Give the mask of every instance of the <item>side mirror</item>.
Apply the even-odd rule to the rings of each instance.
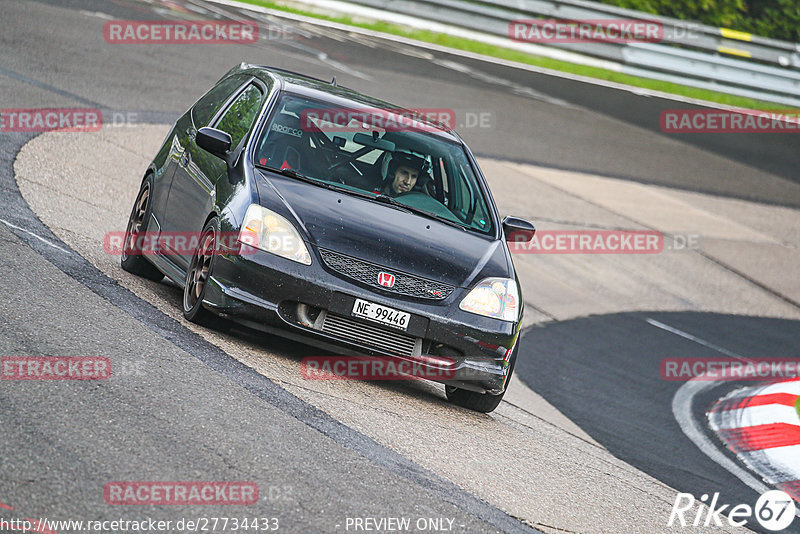
[[[232,139],[228,133],[209,127],[202,127],[197,131],[195,141],[198,147],[220,158],[225,159],[231,147]]]
[[[503,219],[502,224],[505,237],[507,242],[530,242],[536,232],[534,225],[530,222],[524,219],[508,216]]]

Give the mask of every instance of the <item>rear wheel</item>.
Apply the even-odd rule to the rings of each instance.
[[[494,395],[487,393],[480,393],[450,386],[445,385],[446,395],[449,401],[459,406],[482,413],[489,413],[495,410],[502,400],[510,382],[514,369],[517,353],[516,347],[512,355],[509,371],[505,383],[506,388],[502,394]]]
[[[124,270],[154,281],[161,281],[164,275],[151,263],[144,256],[142,246],[144,233],[152,212],[153,175],[149,174],[142,185],[130,215],[125,235],[120,265]]]
[[[185,279],[183,301],[183,313],[185,318],[193,322],[201,324],[208,324],[212,314],[203,307],[202,303],[206,290],[207,284],[211,275],[217,248],[218,219],[214,217],[204,226],[197,248],[194,253]]]

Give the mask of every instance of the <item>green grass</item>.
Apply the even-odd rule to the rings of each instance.
[[[798,417],[800,417],[800,399],[799,397],[795,405],[796,409],[798,413]]]
[[[268,0],[239,0],[245,3],[362,28],[405,37],[421,41],[502,59],[554,70],[663,92],[690,98],[709,101],[735,107],[763,110],[785,110],[787,106],[683,85],[624,74],[596,67],[581,65],[525,53],[520,51],[430,31],[411,29],[389,23],[379,21],[371,22],[355,20],[347,16],[333,16],[295,8],[284,5]]]

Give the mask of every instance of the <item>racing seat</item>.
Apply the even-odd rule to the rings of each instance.
[[[315,164],[314,151],[310,143],[310,134],[302,128],[300,118],[286,113],[281,113],[273,122],[257,154],[259,164],[282,169],[288,168],[297,170],[305,174],[314,175],[319,167]]]

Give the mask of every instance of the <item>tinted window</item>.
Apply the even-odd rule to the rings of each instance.
[[[192,116],[195,126],[199,128],[207,125],[217,111],[244,82],[243,78],[239,76],[235,76],[222,81],[201,97],[192,109]]]
[[[237,147],[241,141],[249,131],[260,109],[263,98],[263,93],[255,84],[251,84],[235,99],[216,124],[216,128],[230,134],[232,139],[232,147]]]

